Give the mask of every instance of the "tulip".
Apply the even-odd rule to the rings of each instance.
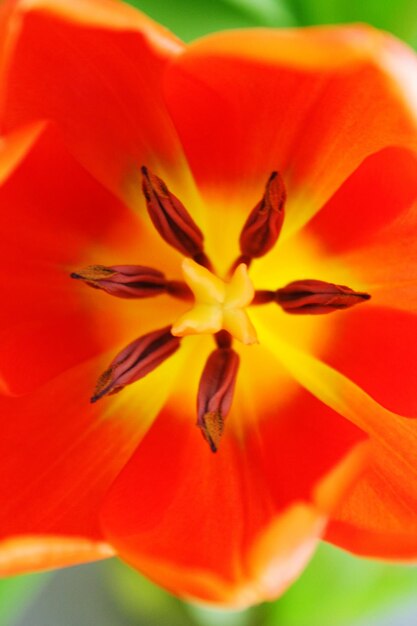
[[[132,7],[110,0],[5,0],[0,8],[0,183],[2,288],[0,370],[2,435],[0,443],[0,572],[5,575],[63,566],[116,555],[178,596],[230,607],[242,607],[279,596],[301,573],[321,539],[363,556],[407,560],[417,559],[417,450],[416,335],[417,63],[414,54],[394,38],[364,26],[242,31],[212,34],[187,46]]]

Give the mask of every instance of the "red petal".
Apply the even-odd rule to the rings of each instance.
[[[378,244],[381,234],[392,229],[391,244],[393,248],[397,246],[395,229],[400,221],[404,227],[404,221],[410,208],[417,200],[417,154],[402,148],[392,147],[383,150],[367,158],[339,189],[308,225],[304,232],[308,235],[319,239],[324,254],[337,254],[344,253],[360,248],[370,249],[369,260],[373,259],[372,247]],[[363,264],[357,263],[359,271]],[[387,247],[387,253],[391,252]]]
[[[409,145],[415,142],[415,94],[410,85],[417,75],[417,65],[414,56],[398,42],[388,36],[364,27],[321,27],[312,29],[283,31],[260,30],[214,34],[194,43],[167,68],[166,85],[167,99],[196,180],[213,204],[213,227],[222,222],[221,234],[216,228],[216,235],[229,239],[238,235],[238,220],[228,227],[223,214],[235,207],[248,213],[260,195],[265,177],[274,169],[281,172],[288,190],[288,211],[284,230],[287,234],[306,222],[368,155],[392,144]]]
[[[352,485],[332,514],[335,521],[330,527],[328,538],[347,549],[368,555],[415,559],[417,555],[416,531],[417,527],[417,421],[402,417],[384,408],[348,379],[328,366],[301,352],[287,347],[285,363],[296,379],[326,404],[367,433],[370,437],[368,467],[356,483]]]
[[[417,261],[417,239],[415,235],[417,226],[417,155],[412,151],[397,147],[389,147],[367,158],[345,182],[327,203],[302,231],[296,245],[303,246],[303,240],[320,246],[322,269],[328,278],[334,279],[337,269],[346,268],[347,279],[372,295],[372,304],[408,311],[417,311]]]
[[[417,194],[415,194],[405,210],[399,214],[397,219],[378,232],[362,248],[340,256],[340,261],[347,266],[352,268],[360,281],[371,292],[373,303],[406,311],[417,311],[417,305],[417,240],[416,236],[417,222]]]
[[[3,480],[0,486],[2,506],[0,514],[0,536],[47,534],[79,536],[96,540],[102,537],[97,522],[97,510],[104,492],[131,453],[139,437],[133,419],[121,418],[118,412],[104,420],[101,408],[90,405],[89,400],[101,362],[87,364],[66,372],[34,394],[19,398],[1,397],[2,433],[0,456],[3,476],[8,480]]]
[[[45,130],[46,124],[41,122],[24,127],[13,133],[1,138],[0,153],[0,183],[3,184],[25,158],[39,138]]]
[[[106,0],[75,0],[70,2],[54,0],[21,0],[9,22],[7,45],[7,71],[3,72],[0,112],[4,132],[35,120],[48,119],[57,122],[63,132],[67,144],[90,171],[110,188],[132,201],[138,197],[137,170],[145,162],[150,165],[158,161],[177,169],[181,157],[174,130],[165,110],[160,91],[161,75],[167,63],[182,50],[182,44],[165,30],[127,5]]]
[[[3,302],[0,312],[1,328],[1,370],[15,391],[28,390],[81,360],[126,339],[130,327],[119,323],[123,317],[117,317],[120,306],[109,303],[104,316],[101,310],[101,299],[95,292],[93,297],[68,277],[70,271],[84,264],[87,259],[105,263],[121,256],[127,261],[145,236],[139,229],[139,222],[110,193],[106,191],[67,154],[51,129],[41,132],[35,127],[8,138],[0,157],[0,168],[10,176],[0,188],[1,222],[1,239],[0,254],[2,273],[0,280]],[[27,145],[37,133],[39,138],[18,167],[18,162],[27,151]],[[102,247],[97,251],[97,240]]]
[[[417,359],[417,316],[413,313],[374,306],[370,304],[351,311],[347,311],[334,320],[333,336],[324,352],[323,359],[341,373],[364,389],[381,404],[400,414],[417,416],[417,392],[415,370]]]
[[[416,241],[417,159],[412,153],[400,148],[389,148],[366,160],[300,234],[308,242],[312,235],[318,241],[322,252],[321,269],[328,276],[335,276],[343,267],[347,277],[352,274],[352,285],[369,292],[373,299],[362,307],[334,317],[331,322],[331,339],[321,351],[322,356],[329,364],[355,382],[383,405],[403,415],[417,415],[417,396],[415,388],[414,364],[417,358],[417,319],[416,315],[417,247]]]
[[[107,361],[105,357],[67,371],[30,395],[19,397],[1,397],[2,435],[0,442],[1,473],[4,478],[0,484],[0,497],[2,504],[0,515],[0,537],[47,535],[78,537],[96,541],[103,539],[98,523],[98,513],[103,497],[112,481],[129,458],[151,422],[164,403],[171,388],[178,364],[151,374],[148,378],[138,382],[134,391],[126,390],[114,398],[92,405],[89,400],[97,378]]]
[[[304,500],[311,498],[312,490],[337,464],[355,444],[363,440],[365,435],[348,423],[305,390],[301,389],[277,410],[270,401],[269,411],[264,405],[260,418],[259,433],[264,451],[262,465],[264,474],[276,502],[281,506],[289,504],[295,497]]]
[[[390,433],[390,420],[381,418],[381,430],[386,430],[385,441],[374,444],[372,450],[372,462],[360,481],[354,486],[335,513],[327,535],[328,540],[358,554],[388,558],[417,558],[417,477],[416,472],[417,422],[413,420],[406,421],[404,430],[399,428]],[[370,307],[350,312],[336,323],[334,339],[325,360],[368,391],[377,401],[401,414],[417,416],[417,399],[415,373],[415,365],[417,358],[417,318],[415,314],[387,309]]]
[[[356,474],[352,466],[330,479],[329,474],[361,436],[359,432],[326,410],[311,396],[304,394],[282,407],[278,397],[279,412],[273,410],[273,400],[269,397],[270,411],[258,426],[247,424],[251,410],[242,403],[235,404],[228,419],[219,452],[214,456],[196,428],[192,405],[182,399],[180,407],[172,405],[163,411],[132,459],[111,488],[104,505],[103,520],[106,535],[122,557],[160,584],[180,595],[228,605],[241,606],[278,595],[297,576],[307,561],[322,530],[327,510],[343,495],[342,476],[348,484]],[[313,503],[317,488],[323,481],[323,492],[318,499],[321,511]],[[329,482],[323,494],[326,477]]]

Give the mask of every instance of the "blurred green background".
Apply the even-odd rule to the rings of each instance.
[[[229,612],[215,611],[184,603],[161,590],[115,559],[100,563],[70,568],[59,572],[20,577],[0,582],[0,626],[414,626],[417,622],[417,567],[383,564],[354,558],[326,544],[322,544],[312,561],[298,581],[276,602],[262,605],[243,612]]]
[[[287,593],[278,601],[238,613],[216,612],[183,603],[148,582],[116,560],[72,568],[55,573],[18,577],[0,582],[0,626],[391,626],[412,626],[417,623],[417,567],[393,566],[356,559],[324,543],[320,548],[306,571]],[[365,22],[391,32],[417,49],[417,0],[130,0],[130,4],[139,8],[166,26],[186,41],[220,29],[259,26],[290,26],[354,22]]]

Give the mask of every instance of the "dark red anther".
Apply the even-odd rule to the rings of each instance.
[[[287,313],[296,314],[326,314],[335,311],[345,309],[364,302],[370,299],[370,295],[363,292],[357,292],[346,286],[338,285],[318,280],[311,280],[307,279],[293,282],[281,289],[278,289],[275,293],[275,300]]]
[[[148,267],[136,265],[120,265],[107,267],[100,265],[94,265],[85,268],[71,274],[71,278],[82,280],[88,285],[94,288],[101,289],[113,296],[124,298],[144,298],[157,295],[167,291],[167,282],[162,272]]]
[[[142,378],[159,366],[179,348],[180,339],[172,335],[169,326],[159,330],[151,332],[133,341],[118,354],[98,380],[94,394],[90,402],[95,402],[104,396],[116,393],[126,386]]]
[[[207,267],[211,266],[204,252],[204,239],[203,234],[179,199],[169,190],[164,181],[154,174],[144,165],[141,169],[143,175],[142,186],[149,215],[160,236],[170,245],[186,256],[192,258],[198,263]]]
[[[265,188],[264,196],[251,212],[242,230],[240,237],[240,247],[242,255],[242,259],[249,259],[261,257],[271,250],[277,242],[284,220],[284,209],[286,197],[285,185],[281,176],[278,172],[273,172],[270,176]]]
[[[231,407],[239,364],[239,356],[232,348],[218,348],[211,353],[203,371],[200,381],[197,402],[197,424],[213,452],[217,452],[224,428],[224,419],[227,415]]]

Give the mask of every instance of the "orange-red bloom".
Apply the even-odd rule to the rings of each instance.
[[[357,554],[394,559],[417,558],[417,409],[415,366],[417,358],[417,62],[412,52],[391,37],[365,27],[243,31],[210,35],[186,47],[169,33],[129,7],[110,0],[5,0],[0,7],[0,104],[1,314],[0,567],[4,575],[106,557],[114,553],[178,595],[236,607],[275,597],[300,573],[322,537]]]

